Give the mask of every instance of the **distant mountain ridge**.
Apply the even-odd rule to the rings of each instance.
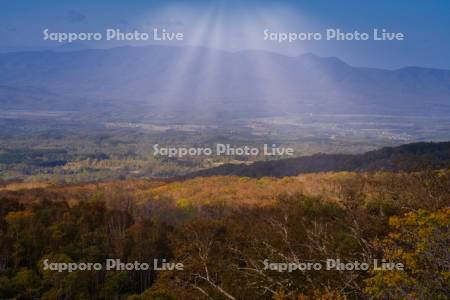
[[[256,162],[250,165],[241,164],[237,165],[233,164],[226,164],[221,166],[192,173],[185,176],[185,178],[216,176],[219,175],[231,175],[257,178],[266,176],[275,177],[295,176],[301,174],[308,173],[329,172],[352,171],[419,171],[427,168],[434,169],[450,168],[450,142],[442,142],[438,143],[416,143],[408,144],[397,147],[388,147],[358,155],[334,154],[318,154],[314,155],[280,160]]]
[[[415,115],[450,115],[450,70],[443,70],[414,67],[391,70],[353,67],[334,57],[324,58],[309,54],[292,57],[261,51],[243,51],[234,53],[203,48],[184,47],[148,46],[74,51],[65,52],[41,51],[0,54],[0,86],[9,89],[7,93],[0,91],[0,108],[14,109],[15,96],[10,89],[15,89],[19,98],[25,93],[21,89],[35,89],[59,98],[45,103],[44,108],[51,106],[60,107],[66,100],[68,106],[75,106],[79,109],[102,110],[112,103],[118,112],[129,110],[121,108],[133,107],[139,115],[146,112],[179,114],[184,116],[209,115],[213,118],[225,117],[256,116],[267,114],[300,113],[353,113]],[[42,101],[35,101],[36,94],[27,101],[20,101],[20,109],[41,110]]]

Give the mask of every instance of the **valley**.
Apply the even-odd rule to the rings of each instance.
[[[46,51],[0,54],[0,299],[119,299],[136,300],[159,299],[398,299],[406,295],[412,299],[444,299],[448,292],[448,255],[450,163],[449,71],[414,67],[393,70],[353,67],[334,57],[326,58],[308,54],[292,57],[261,51],[228,52],[203,48],[150,46],[58,52]],[[154,268],[136,270],[120,268],[112,272],[101,269],[102,262],[119,261],[131,268],[137,263]],[[334,261],[339,268],[282,271],[284,266],[320,265]],[[95,270],[77,270],[67,273],[44,269],[46,264],[54,266],[97,266]],[[373,266],[359,269],[350,266]]]

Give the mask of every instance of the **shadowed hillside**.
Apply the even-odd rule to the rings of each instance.
[[[382,170],[391,171],[407,171],[420,170],[424,167],[433,169],[448,168],[450,165],[450,142],[443,142],[441,143],[416,143],[404,145],[397,147],[388,147],[358,155],[328,154],[320,154],[296,158],[262,162],[256,162],[250,165],[240,164],[241,165],[226,164],[218,167],[200,171],[189,174],[185,177],[190,178],[201,176],[230,175],[253,177],[258,177],[271,176],[276,177],[293,176],[304,173],[351,171],[378,171]]]

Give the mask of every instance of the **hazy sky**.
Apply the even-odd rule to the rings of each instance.
[[[38,0],[0,0],[0,49],[27,49],[59,47],[60,43],[43,41],[43,30],[47,28],[53,32],[103,32],[108,28],[118,28],[124,31],[136,30],[150,32],[156,28],[182,32],[186,35],[183,44],[205,46],[235,51],[250,49],[262,49],[292,55],[310,52],[323,56],[336,56],[353,65],[392,68],[415,65],[450,69],[450,1],[446,0],[399,0],[395,1],[389,0],[365,1],[360,0],[332,1],[328,0],[292,1],[212,0],[208,1],[194,0],[175,1],[129,0],[116,1],[110,0]],[[288,32],[323,32],[329,28],[338,28],[346,32],[358,31],[371,33],[374,28],[385,29],[391,32],[403,32],[407,38],[403,41],[301,41],[290,43],[279,43],[271,41],[264,41],[264,30]],[[146,45],[141,42],[84,42],[85,47],[112,47],[122,45]]]

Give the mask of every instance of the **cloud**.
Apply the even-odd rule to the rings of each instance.
[[[67,14],[67,19],[71,22],[80,22],[84,21],[87,17],[85,15],[78,11],[74,10],[69,10]]]
[[[16,32],[17,30],[17,28],[15,27],[9,26],[5,26],[7,27],[0,27],[0,31],[1,30],[8,32]]]

